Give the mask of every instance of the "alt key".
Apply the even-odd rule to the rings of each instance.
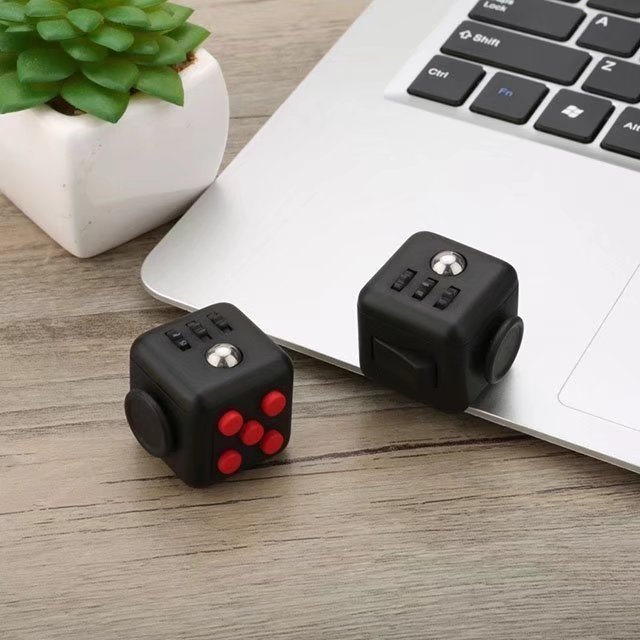
[[[640,110],[629,106],[620,116],[604,139],[601,146],[607,150],[635,158],[640,159]]]
[[[459,106],[464,103],[485,75],[483,68],[478,65],[460,61],[443,56],[437,55],[428,64],[408,89],[408,93],[418,97],[435,101],[452,106]]]

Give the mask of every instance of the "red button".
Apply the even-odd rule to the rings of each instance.
[[[218,429],[220,433],[226,436],[233,436],[237,434],[243,426],[244,420],[242,415],[238,411],[232,410],[224,414],[218,421]]]
[[[279,451],[280,451],[284,443],[284,437],[278,430],[269,430],[264,436],[260,444],[261,450],[267,455],[273,455]]]
[[[217,464],[218,469],[222,474],[229,475],[235,473],[240,467],[242,463],[242,456],[237,450],[228,450],[219,457]]]
[[[261,404],[262,411],[269,417],[274,417],[280,414],[284,409],[286,407],[287,401],[286,397],[280,392],[274,390],[265,395]]]
[[[264,427],[257,420],[249,420],[243,427],[240,433],[240,438],[243,443],[248,446],[254,446],[261,440],[264,434]]]

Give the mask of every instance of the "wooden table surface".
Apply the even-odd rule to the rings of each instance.
[[[293,441],[287,453],[270,465],[207,490],[189,490],[135,444],[123,416],[129,345],[139,333],[180,314],[145,295],[138,277],[142,259],[168,229],[161,229],[91,261],[70,258],[0,195],[0,639],[218,639],[557,638],[640,638],[640,479],[633,474],[470,417],[446,417],[329,366],[298,356]],[[224,68],[232,98],[232,132],[227,161],[238,152],[367,4],[366,0],[199,0],[199,19],[216,33],[209,46]]]

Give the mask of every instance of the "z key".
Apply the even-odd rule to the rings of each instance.
[[[610,58],[604,58],[598,64],[584,84],[583,89],[588,92],[631,103],[640,103],[640,65],[635,64]]]

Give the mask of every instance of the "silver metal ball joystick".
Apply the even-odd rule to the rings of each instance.
[[[227,369],[233,368],[240,364],[243,358],[242,352],[235,346],[227,343],[220,343],[215,345],[207,351],[206,358],[208,363],[214,368]]]
[[[462,255],[456,252],[448,250],[440,252],[433,257],[431,261],[431,267],[434,272],[441,276],[456,276],[461,274],[467,267],[467,261]]]

